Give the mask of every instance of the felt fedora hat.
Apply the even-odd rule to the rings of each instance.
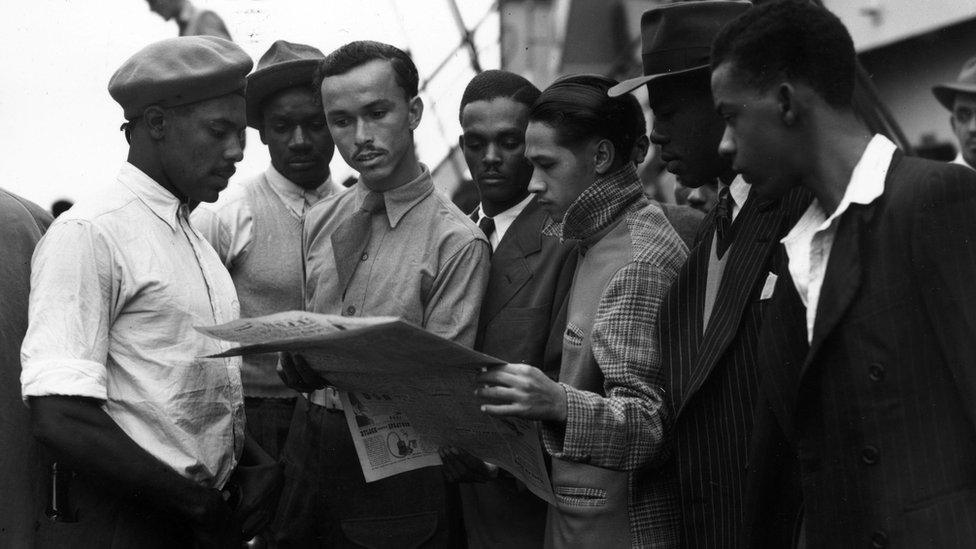
[[[316,67],[325,56],[321,51],[311,46],[279,40],[272,44],[268,51],[260,58],[254,72],[247,77],[246,100],[248,125],[259,130],[262,123],[261,105],[267,97],[282,89],[302,85],[311,85]]]
[[[959,92],[976,94],[976,57],[968,60],[963,66],[958,78],[955,82],[944,83],[939,85],[933,86],[932,91],[939,102],[948,109],[952,111],[955,94]]]
[[[664,5],[650,9],[642,15],[641,26],[643,75],[620,83],[609,90],[608,94],[613,97],[627,93],[657,78],[685,73],[710,67],[711,42],[721,29],[751,6],[749,1],[693,1]]]

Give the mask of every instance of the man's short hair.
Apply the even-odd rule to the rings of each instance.
[[[629,157],[638,138],[640,124],[636,122],[637,117],[643,119],[643,111],[638,100],[630,93],[615,97],[608,97],[607,91],[619,82],[610,78],[596,75],[574,75],[559,79],[543,91],[533,106],[529,117],[530,121],[542,122],[556,130],[558,142],[564,146],[575,146],[595,137],[605,138],[613,144],[616,156],[625,159]]]
[[[765,91],[783,77],[810,85],[830,106],[844,108],[851,106],[855,80],[856,56],[851,36],[841,21],[829,11],[806,0],[779,0],[751,8],[724,27],[713,42],[711,61],[713,70],[724,62],[733,62],[737,72],[751,85]]]
[[[539,89],[529,81],[520,75],[505,70],[487,70],[478,74],[470,81],[465,89],[460,102],[459,119],[467,104],[478,101],[489,101],[499,98],[507,98],[524,105],[530,109],[541,93]]]
[[[314,86],[316,90],[320,90],[324,78],[344,74],[353,69],[375,60],[384,60],[389,62],[393,67],[396,84],[403,90],[408,101],[418,95],[419,75],[415,64],[407,53],[391,45],[373,41],[356,41],[344,45],[332,52],[320,62],[314,76]]]

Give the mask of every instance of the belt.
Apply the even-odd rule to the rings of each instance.
[[[303,396],[307,399],[309,403],[322,407],[330,411],[341,412],[343,409],[338,390],[330,385],[325,388],[308,393],[303,393]]]

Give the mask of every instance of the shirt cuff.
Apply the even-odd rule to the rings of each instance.
[[[564,383],[560,383],[566,391],[567,403],[567,416],[565,425],[542,422],[542,437],[544,446],[547,452],[555,458],[566,459],[582,463],[588,463],[590,459],[589,452],[585,450],[590,447],[591,434],[590,430],[594,428],[594,415],[586,401],[587,393],[574,388]]]
[[[46,359],[25,363],[21,376],[22,396],[25,402],[30,397],[35,397],[56,395],[86,397],[102,400],[107,400],[106,377],[106,366],[97,362],[79,359]]]

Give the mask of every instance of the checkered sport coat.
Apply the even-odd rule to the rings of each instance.
[[[588,187],[568,210],[562,225],[548,228],[566,240],[579,240],[581,259],[610,235],[618,239],[621,231],[626,231],[623,240],[626,244],[621,267],[612,274],[601,292],[590,335],[592,361],[598,369],[590,377],[599,381],[587,391],[563,382],[567,393],[568,411],[565,429],[543,424],[543,442],[552,457],[629,473],[628,515],[632,547],[673,547],[676,543],[677,508],[670,480],[655,468],[667,455],[668,419],[656,321],[659,307],[687,255],[687,249],[658,206],[645,200],[634,167],[630,165]],[[594,283],[577,276],[571,294],[587,283]]]

